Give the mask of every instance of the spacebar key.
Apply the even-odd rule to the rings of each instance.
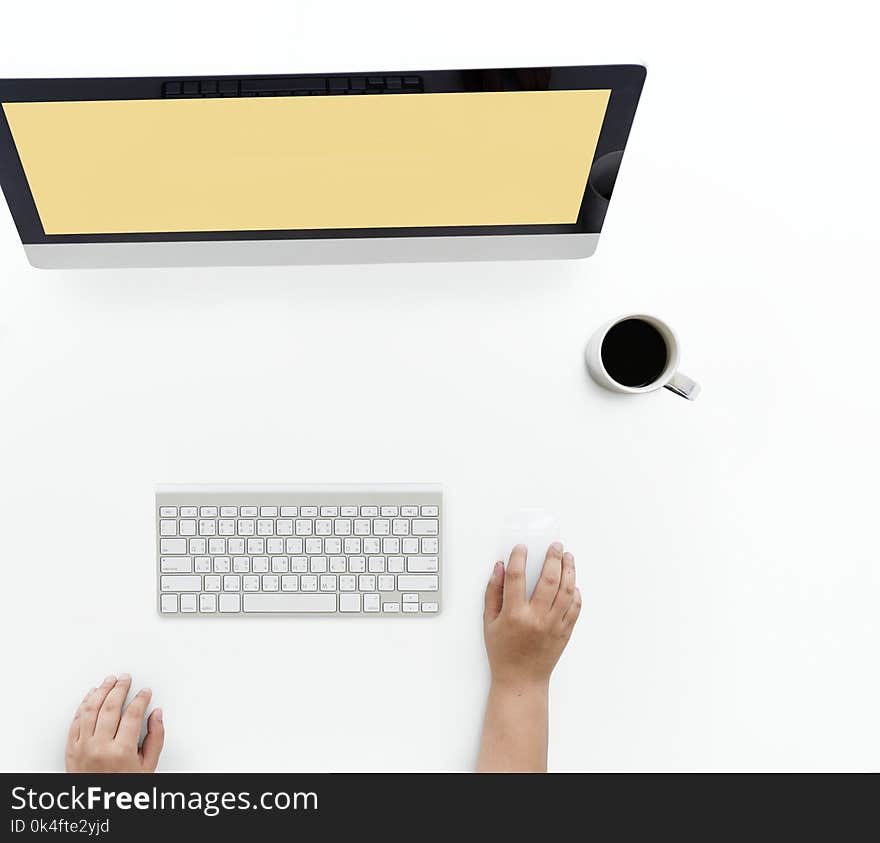
[[[273,593],[243,594],[243,612],[260,613],[272,613],[297,612],[301,613],[336,612],[336,594],[295,594]]]

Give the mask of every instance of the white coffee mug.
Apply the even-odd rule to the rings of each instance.
[[[587,367],[594,380],[603,387],[613,391],[630,394],[639,394],[651,392],[663,387],[689,400],[694,400],[700,392],[700,385],[678,370],[680,353],[678,339],[670,327],[657,317],[644,314],[628,314],[611,320],[602,326],[593,336],[588,343],[585,354]],[[660,375],[653,381],[646,385],[634,387],[619,383],[606,370],[602,360],[602,345],[606,335],[611,328],[621,322],[630,319],[642,320],[652,326],[659,332],[667,347],[667,363]]]

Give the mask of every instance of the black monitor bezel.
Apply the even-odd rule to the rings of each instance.
[[[0,107],[0,183],[23,244],[127,242],[189,242],[193,241],[346,239],[351,238],[600,233],[609,195],[600,196],[586,185],[577,221],[573,224],[430,227],[168,232],[145,232],[93,234],[46,234],[43,227],[4,113]],[[391,71],[333,74],[297,74],[328,79],[357,76],[418,76],[421,82],[421,93],[497,91],[610,89],[611,94],[592,163],[609,153],[624,151],[646,74],[642,65],[608,65],[460,70]],[[257,74],[248,76],[189,76],[37,79],[0,79],[0,103],[14,102],[162,99],[164,87],[169,81],[236,80],[267,80],[287,78],[279,75]]]

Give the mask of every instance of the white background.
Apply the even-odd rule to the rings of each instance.
[[[0,213],[0,538],[4,691],[0,697],[0,766],[7,770],[59,770],[67,722],[84,691],[108,672],[131,671],[165,709],[168,734],[161,770],[466,770],[473,766],[487,680],[480,634],[481,600],[503,514],[533,503],[557,512],[578,562],[586,610],[554,677],[551,706],[552,769],[876,769],[880,760],[878,653],[878,196],[875,33],[863,3],[540,2],[212,2],[14,4],[3,12],[2,76],[219,74],[644,62],[648,78],[597,256],[583,262],[64,272],[35,271],[27,265],[10,217]],[[430,622],[289,619],[200,623],[161,620],[154,612],[153,484],[158,481],[387,481],[442,481],[447,515],[445,613]],[[655,312],[680,332],[684,369],[705,387],[694,405],[664,392],[634,399],[602,392],[585,377],[581,352],[592,330],[605,319],[633,309]]]

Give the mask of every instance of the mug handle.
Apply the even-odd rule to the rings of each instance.
[[[689,377],[677,371],[672,377],[668,383],[664,384],[664,387],[676,394],[689,400],[695,400],[700,391],[700,385]]]

